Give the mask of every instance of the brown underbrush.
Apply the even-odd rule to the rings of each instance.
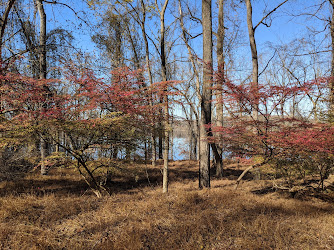
[[[198,190],[196,162],[181,161],[172,163],[170,174],[170,182],[169,194],[163,194],[160,185],[161,175],[159,165],[156,169],[143,165],[127,165],[124,172],[115,173],[110,184],[111,195],[99,198],[89,191],[74,169],[57,168],[52,170],[48,176],[41,176],[36,173],[32,173],[19,180],[0,183],[0,249],[7,249],[334,249],[334,208],[333,199],[323,199],[320,194],[302,192],[298,196],[283,192],[274,191],[271,180],[246,180],[235,191],[235,180],[242,170],[235,168],[226,169],[224,178],[212,181],[212,187],[208,190]],[[327,197],[333,197],[328,192]]]

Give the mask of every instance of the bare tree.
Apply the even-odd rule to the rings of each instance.
[[[168,97],[167,93],[165,93],[163,98],[164,108],[164,138],[163,157],[164,161],[163,174],[163,193],[169,192],[168,191],[168,167],[169,139],[169,118],[168,101]],[[160,15],[160,52],[162,81],[167,83],[167,71],[166,62],[165,41],[165,14],[168,4],[169,0],[165,0],[165,1],[160,11],[160,9],[157,0],[155,2],[155,3]],[[169,91],[168,90],[166,86],[165,92]]]
[[[258,97],[257,95],[258,91],[259,75],[258,54],[255,37],[255,32],[259,25],[264,24],[264,21],[274,12],[280,7],[288,1],[289,0],[286,0],[281,3],[276,7],[269,12],[254,26],[253,23],[252,5],[251,0],[245,0],[247,12],[247,25],[248,29],[250,46],[251,50],[252,62],[252,90],[254,94],[254,99],[255,103],[253,111],[253,118],[254,120],[258,120]]]
[[[150,59],[150,52],[149,47],[148,38],[146,30],[146,7],[144,1],[145,0],[140,0],[141,6],[142,16],[141,20],[138,15],[137,21],[139,24],[141,28],[143,38],[145,46],[145,56],[146,64],[149,80],[150,86],[154,85],[153,84],[153,80],[151,68]],[[155,167],[156,165],[156,147],[155,128],[155,124],[151,124],[152,128],[151,136],[152,150],[152,166]],[[153,100],[151,95],[150,101],[150,105],[153,106]]]
[[[252,11],[252,7],[251,0],[245,0],[247,11],[247,24],[249,36],[252,60],[252,87],[253,93],[257,93],[258,83],[259,74],[258,63],[258,54],[256,45],[255,34],[255,29],[253,25],[252,16],[253,18]],[[253,111],[253,117],[256,121],[257,120],[258,112],[258,108],[256,103],[256,107]]]
[[[192,101],[192,97],[188,95],[192,92],[188,90],[192,87],[190,82],[189,85],[184,87],[186,88],[181,91],[180,89],[178,90],[184,98],[186,103],[190,108],[190,114],[188,120],[189,127],[191,134],[190,145],[191,143],[190,152],[190,156],[191,155],[190,159],[194,159],[197,155],[198,147],[197,149],[198,140],[200,136],[200,116],[198,111],[197,113],[196,103]],[[193,77],[195,81],[195,92],[194,96],[200,101],[201,100],[200,85],[200,74],[197,68],[196,57],[192,48],[189,43],[189,38],[191,37],[185,27],[184,22],[184,14],[182,10],[181,1],[179,0],[179,20],[182,33],[182,39],[186,46],[189,60],[191,65],[192,73]],[[195,118],[195,128],[191,118],[194,116]],[[184,105],[182,105],[183,110],[186,111]]]
[[[225,80],[224,44],[225,33],[224,20],[224,0],[219,0],[218,20],[217,43],[217,49],[218,69],[218,73],[220,77],[220,84],[224,84]],[[223,173],[223,166],[222,155],[223,151],[221,142],[222,140],[221,135],[219,139],[220,145],[216,143],[217,150],[214,150],[215,154],[216,171],[216,177],[222,177]],[[220,91],[220,86],[217,86],[218,88],[216,97],[217,101],[216,107],[217,123],[218,128],[223,126],[223,94],[221,89]]]
[[[333,120],[334,118],[334,1],[332,0],[328,0],[331,6],[331,11],[330,26],[331,46],[331,51],[332,55],[331,60],[331,79],[329,82],[329,107],[330,113],[329,111],[330,116],[330,120]]]
[[[47,74],[46,59],[46,16],[42,0],[36,0],[36,3],[40,18],[40,35],[39,46],[40,44],[39,53],[39,78],[42,79],[46,79]],[[45,137],[41,134],[40,141],[41,163],[41,174],[43,175],[47,174],[47,172],[44,161],[45,161],[46,154],[47,148],[47,143]],[[44,103],[43,105],[42,109],[46,108]],[[47,89],[44,90],[48,91]]]
[[[203,37],[203,80],[201,100],[201,124],[200,128],[202,137],[200,141],[200,154],[199,177],[199,187],[202,188],[204,187],[209,188],[210,186],[210,145],[207,137],[210,133],[211,115],[212,86],[212,51],[213,47],[212,38],[212,12],[211,7],[212,3],[211,0],[202,0],[202,15]]]
[[[7,23],[8,21],[8,17],[11,10],[12,9],[15,2],[15,0],[9,0],[7,4],[6,8],[1,18],[0,23],[1,27],[0,25],[0,57],[2,60],[2,54],[3,40]]]

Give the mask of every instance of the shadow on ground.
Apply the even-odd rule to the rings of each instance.
[[[291,198],[301,200],[309,200],[313,198],[315,198],[325,202],[334,203],[334,186],[333,184],[329,186],[324,190],[316,189],[306,184],[302,185],[296,186],[293,187],[295,188],[288,189],[284,189],[274,188],[273,186],[269,186],[258,189],[251,191],[251,193],[255,194],[260,196],[272,193],[275,193],[282,197],[287,198]]]
[[[37,173],[30,173],[15,180],[0,183],[0,198],[8,195],[12,195],[16,196],[24,194],[33,194],[39,196],[50,194],[62,196],[65,195],[73,195],[80,196],[93,194],[89,189],[85,181],[81,179],[76,172],[70,169],[58,168],[60,169],[53,169],[48,176],[41,176]],[[111,180],[105,185],[110,194],[125,193],[136,193],[141,192],[141,188],[150,187],[154,188],[162,185],[162,171],[163,165],[162,161],[158,161],[155,168],[148,165],[138,166],[134,168],[140,169],[140,173],[135,171],[133,172],[127,170],[123,173],[111,176]],[[291,192],[291,190],[279,190],[269,186],[264,187],[252,191],[252,193],[260,196],[276,192],[286,198],[309,199],[312,197],[328,202],[334,202],[334,185],[327,187],[327,193],[311,190],[304,190]],[[169,182],[172,183],[178,182],[183,183],[197,181],[198,177],[198,163],[195,161],[171,161],[169,169]],[[232,165],[225,167],[223,176],[220,180],[227,180],[234,181],[242,174],[243,169]],[[252,181],[255,177],[254,173],[247,173],[242,180]],[[218,180],[215,176],[216,168],[211,168],[211,175],[213,180]]]
[[[65,179],[56,179],[51,176],[49,176],[42,180],[24,179],[18,179],[13,182],[7,182],[0,190],[0,196],[2,197],[8,195],[12,195],[33,194],[39,196],[48,194],[65,195],[69,194],[84,195],[87,190],[87,184],[83,181],[79,180],[77,181]]]

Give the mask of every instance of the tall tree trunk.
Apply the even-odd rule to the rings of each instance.
[[[40,18],[40,35],[39,46],[40,44],[39,53],[39,78],[42,79],[46,79],[47,72],[46,59],[46,15],[44,9],[42,0],[36,0],[36,3]],[[41,143],[40,142],[41,160],[41,174],[43,175],[47,174],[47,172],[45,164],[45,159],[47,148],[47,142],[45,141],[45,137],[42,135],[40,139]],[[42,108],[43,109],[47,108],[45,103]],[[47,87],[45,87],[45,91],[48,92]]]
[[[169,120],[168,97],[167,93],[168,89],[167,84],[166,87],[164,91],[166,92],[164,96],[163,95],[164,113],[164,137],[163,158],[164,162],[163,173],[163,193],[167,193],[168,191],[168,171],[169,149],[169,132],[170,128],[169,124]],[[166,63],[165,40],[165,13],[169,0],[165,0],[164,4],[160,12],[160,25],[161,23],[160,32],[160,50],[161,66],[162,80],[163,82],[167,82],[167,68]],[[158,7],[159,10],[158,5],[156,1],[157,9]]]
[[[42,135],[40,138],[40,149],[41,165],[41,173],[42,175],[46,175],[47,174],[47,170],[45,164],[46,151],[47,151],[46,145],[46,141]]]
[[[163,159],[163,146],[164,130],[164,126],[162,121],[161,120],[158,124],[158,159]],[[164,112],[162,108],[160,111],[160,116],[163,117],[163,114]],[[162,99],[160,101],[162,107],[164,100]]]
[[[36,2],[38,10],[40,17],[40,38],[39,43],[40,47],[39,54],[39,78],[42,79],[46,79],[47,72],[46,59],[46,16],[43,5],[42,0],[36,0]]]
[[[151,133],[151,137],[152,151],[152,167],[155,167],[156,165],[156,145],[157,147],[156,142],[156,140],[155,136],[154,131]],[[152,126],[153,131],[154,129]]]
[[[144,147],[144,158],[145,164],[147,164],[148,158],[147,142],[147,141],[145,138]]]
[[[201,104],[202,96],[200,89],[200,78],[199,73],[196,67],[195,57],[192,53],[192,49],[188,41],[188,33],[185,28],[184,26],[183,19],[183,13],[181,4],[181,0],[179,0],[179,14],[180,14],[179,18],[180,24],[182,31],[182,37],[185,44],[187,48],[189,59],[191,63],[195,77],[196,81],[196,93],[200,104]],[[188,100],[187,101],[192,111],[195,116],[196,122],[196,135],[194,148],[195,158],[199,161],[200,159],[200,139],[201,135],[200,128],[200,118],[196,108],[194,104]],[[186,95],[185,94],[185,98],[188,99]]]
[[[59,143],[55,143],[55,151],[57,154],[60,150]],[[58,130],[57,129],[55,136],[57,141],[60,141],[60,134]]]
[[[253,105],[253,110],[252,115],[254,120],[256,121],[258,120],[259,102],[259,88],[258,84],[259,80],[258,54],[257,49],[255,37],[255,31],[260,24],[263,24],[264,19],[265,20],[280,7],[289,1],[290,0],[285,0],[279,4],[265,15],[255,26],[253,25],[252,14],[252,7],[251,0],[245,0],[247,12],[247,24],[249,36],[250,45],[252,58],[252,83],[251,90],[254,96]]]
[[[148,73],[150,85],[152,88],[153,84],[153,79],[151,70],[150,61],[149,46],[147,36],[145,24],[146,22],[146,7],[144,1],[145,0],[141,0],[140,3],[141,3],[141,7],[143,14],[142,20],[140,21],[140,25],[142,32],[143,37],[145,46],[145,55],[146,65]],[[156,167],[156,142],[155,131],[155,127],[154,120],[151,125],[152,129],[151,133],[152,153],[152,167]],[[152,94],[151,92],[150,105],[152,108],[153,106],[153,99]]]
[[[255,29],[253,25],[252,16],[252,7],[251,0],[245,0],[247,11],[247,24],[249,36],[250,45],[252,58],[252,84],[251,88],[254,95],[254,102],[253,111],[252,115],[254,120],[258,120],[258,78],[259,74],[258,65],[258,56],[255,38]]]
[[[329,117],[331,122],[334,121],[334,0],[329,0],[331,5],[332,14],[330,22],[330,26],[331,44],[331,51],[332,55],[331,62],[331,78],[329,82]]]
[[[121,24],[119,18],[120,17],[115,17],[116,20],[115,21],[114,27],[115,31],[116,46],[115,53],[116,60],[115,65],[117,67],[122,67],[123,65],[123,58],[124,58],[122,54],[122,35],[124,31],[122,29]]]
[[[174,158],[174,129],[173,131],[174,124],[174,120],[172,115],[171,119],[169,128],[170,127],[171,128],[170,135],[170,139],[169,137],[170,142],[170,146],[169,144],[170,150],[170,156],[169,158],[172,162]]]
[[[217,53],[218,65],[219,83],[222,86],[218,86],[217,95],[216,99],[217,99],[216,109],[217,119],[217,126],[222,128],[223,124],[223,91],[219,89],[223,87],[225,80],[224,57],[224,39],[225,35],[224,18],[224,0],[219,0],[218,22],[217,41]],[[215,158],[216,166],[216,177],[222,177],[223,173],[223,165],[222,156],[223,150],[222,137],[220,133],[218,136],[219,142],[216,144],[217,148],[217,154]]]
[[[15,0],[10,0],[8,3],[4,13],[0,21],[0,61],[4,60],[3,59],[2,56],[3,40],[5,32],[6,26],[7,26],[8,18],[10,12],[15,2]],[[2,108],[3,104],[2,99],[0,102],[0,105]]]
[[[197,135],[197,131],[195,131],[195,127],[197,128],[197,124],[196,126],[194,126],[194,122],[192,118],[190,121],[190,128],[189,135],[190,139],[189,154],[189,159],[192,160],[196,160],[197,158],[197,139],[198,139]]]
[[[201,121],[200,132],[202,137],[200,140],[200,153],[199,176],[199,187],[202,188],[204,187],[209,188],[210,186],[210,145],[207,137],[210,132],[210,128],[208,128],[211,122],[211,111],[212,89],[212,46],[213,48],[212,39],[212,14],[211,7],[212,3],[211,0],[202,0],[202,15],[203,37],[203,84],[201,100]]]

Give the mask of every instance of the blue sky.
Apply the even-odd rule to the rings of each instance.
[[[269,27],[262,25],[258,27],[255,34],[258,47],[259,54],[268,52],[268,42],[275,46],[286,44],[295,39],[305,37],[310,27],[319,30],[323,29],[324,22],[307,16],[292,17],[295,15],[305,12],[314,12],[315,8],[313,5],[321,1],[319,0],[310,1],[304,0],[290,0],[274,13],[271,16],[271,26]],[[89,9],[87,4],[81,0],[62,1],[72,7],[82,19],[86,20],[91,25],[88,26],[74,14],[72,10],[60,5],[45,4],[45,7],[49,21],[49,29],[57,27],[61,27],[72,31],[76,39],[75,46],[79,48],[84,52],[94,54],[96,50],[96,46],[92,43],[90,36],[97,31],[94,27],[101,13]],[[251,61],[246,22],[246,13],[245,4],[237,1],[239,7],[237,7],[241,38],[235,46],[238,56],[244,59],[242,61],[248,61],[251,66]],[[253,22],[255,26],[266,13],[278,5],[282,1],[274,0],[252,0],[253,8]],[[176,8],[172,1],[170,1],[169,9],[166,14],[166,24],[170,23],[174,21],[173,14],[177,14]],[[202,51],[202,37],[192,40],[192,44],[199,57],[201,57]],[[196,5],[198,10],[197,17],[201,17],[201,1],[199,0],[191,3]],[[329,15],[329,8],[319,13],[319,17],[325,17]],[[201,33],[201,27],[197,26],[192,32],[192,34]],[[321,41],[328,32],[328,30],[318,35]],[[216,4],[213,0],[213,12],[217,12]],[[147,24],[151,26],[154,33],[153,22]],[[183,48],[182,52],[186,57],[186,53]],[[228,27],[230,31],[232,27]]]
[[[261,72],[265,65],[264,65],[273,54],[272,49],[268,47],[269,42],[273,46],[279,46],[287,44],[295,39],[300,39],[307,36],[310,32],[310,28],[320,31],[324,28],[325,22],[312,17],[298,14],[316,11],[314,5],[322,0],[307,1],[309,0],[291,0],[285,4],[271,16],[271,26],[267,27],[261,24],[257,29],[255,35],[259,54],[262,58],[259,67]],[[95,26],[103,10],[96,12],[88,8],[88,6],[83,0],[59,0],[72,7],[80,18],[79,20],[73,11],[64,6],[58,5],[45,4],[48,20],[48,30],[60,27],[72,31],[75,38],[74,46],[79,48],[83,53],[88,53],[92,55],[99,55],[97,48],[91,40],[91,35],[98,31]],[[246,19],[246,11],[245,4],[236,1],[239,5],[236,9],[238,14],[232,13],[240,26],[240,39],[233,46],[235,57],[238,61],[237,70],[233,72],[235,79],[241,80],[246,78],[251,73],[251,60]],[[253,0],[253,22],[255,26],[266,13],[278,5],[282,0]],[[166,16],[166,21],[167,25],[174,21],[173,14],[178,15],[177,10],[172,0],[171,1]],[[202,54],[202,36],[192,40],[192,46],[200,58]],[[328,33],[328,29],[317,35],[318,42],[324,40],[319,50],[324,50],[329,41],[328,39],[323,40]],[[182,54],[187,58],[188,56],[185,47],[181,45],[176,48],[174,52],[178,57]],[[158,27],[153,25],[153,21],[148,20],[147,25],[151,27],[152,33],[150,34],[153,38],[158,32]],[[201,18],[201,1],[197,0],[194,2],[188,1],[196,4],[197,8],[196,16]],[[323,18],[329,17],[330,12],[327,6],[317,16]],[[196,25],[198,26],[190,32],[194,35],[201,33],[201,25]],[[217,5],[213,1],[213,12],[217,13]],[[330,56],[328,52],[323,55],[330,61]],[[233,27],[228,27],[227,35],[233,30]],[[81,19],[86,20],[90,26],[86,25]],[[180,36],[179,31],[171,36]],[[154,51],[152,58],[158,59]],[[33,8],[29,11],[33,14]],[[180,40],[179,44],[183,44]],[[154,50],[152,45],[152,52]],[[38,15],[36,20],[38,21]]]

